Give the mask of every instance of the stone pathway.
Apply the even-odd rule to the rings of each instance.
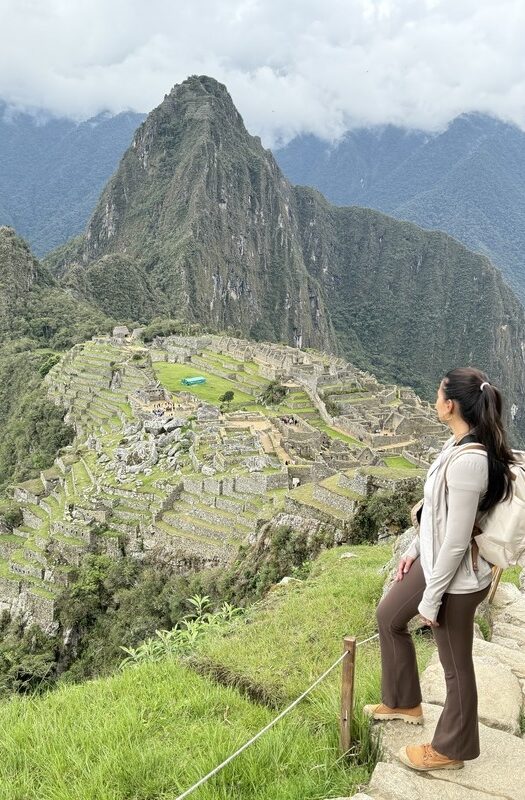
[[[375,724],[380,727],[384,761],[379,762],[374,769],[369,786],[361,792],[343,800],[488,800],[493,797],[508,800],[525,800],[525,741],[521,735],[521,721],[525,687],[525,595],[512,585],[505,582],[499,586],[492,605],[493,633],[491,642],[476,637],[473,650],[479,698],[481,754],[478,759],[466,763],[461,770],[418,773],[406,767],[397,760],[396,754],[404,744],[430,742],[445,699],[444,677],[436,653],[421,678],[425,723],[421,726],[410,726],[400,721]]]

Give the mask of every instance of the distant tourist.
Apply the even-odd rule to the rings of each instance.
[[[488,596],[492,579],[492,565],[482,558],[472,537],[476,516],[488,510],[512,491],[509,464],[514,461],[501,420],[502,400],[499,390],[491,384],[484,373],[474,368],[460,368],[449,371],[439,385],[435,406],[438,418],[451,429],[452,435],[428,471],[422,501],[413,508],[414,525],[420,530],[400,560],[394,583],[377,608],[382,664],[382,704],[365,706],[365,712],[377,720],[397,719],[418,724],[423,722],[422,699],[414,646],[407,627],[407,622],[419,612],[421,620],[432,628],[446,680],[446,701],[431,743],[408,745],[399,751],[399,759],[414,770],[457,769],[464,766],[464,760],[476,759],[480,752],[477,710],[477,693],[472,654],[474,615],[478,604]],[[478,450],[473,450],[472,443],[479,443]]]

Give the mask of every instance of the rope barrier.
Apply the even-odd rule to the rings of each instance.
[[[295,707],[325,678],[341,663],[348,653],[345,652],[307,689],[275,718],[236,751],[192,786],[176,798],[176,800],[182,800],[187,797],[196,789],[216,774],[241,753],[257,740]],[[363,641],[357,643],[356,647],[367,643],[374,639],[378,638],[379,634],[377,633]]]

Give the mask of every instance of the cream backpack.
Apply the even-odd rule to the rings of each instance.
[[[525,451],[512,450],[517,462],[509,465],[512,478],[512,495],[506,500],[499,501],[490,511],[481,514],[476,521],[476,527],[482,531],[473,537],[483,558],[493,565],[504,568],[520,563],[525,564]],[[480,453],[487,454],[482,444],[472,444],[464,446],[458,453],[468,450],[474,450]]]

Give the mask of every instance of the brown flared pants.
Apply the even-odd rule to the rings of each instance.
[[[437,621],[439,625],[433,632],[446,681],[446,701],[431,743],[436,751],[450,758],[463,760],[477,758],[480,754],[477,709],[477,692],[472,654],[474,617],[476,608],[491,590],[489,586],[477,592],[466,594],[444,594]],[[380,637],[382,670],[382,702],[392,708],[411,708],[417,706],[422,700],[415,650],[407,624],[416,615],[425,587],[425,579],[418,557],[400,582],[395,582],[376,609]]]

